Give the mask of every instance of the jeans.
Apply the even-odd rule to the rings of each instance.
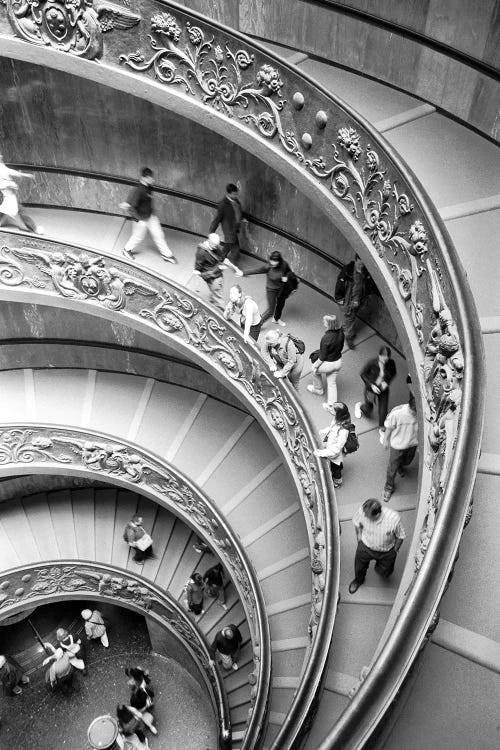
[[[389,465],[388,463],[386,478],[386,488],[390,489],[394,488],[395,477],[398,470],[405,466],[409,465],[413,461],[416,452],[417,446],[412,446],[405,449],[398,449],[390,448]]]
[[[376,560],[375,570],[381,574],[384,578],[388,578],[392,573],[394,569],[397,554],[394,547],[387,551],[379,551],[373,550],[365,545],[361,540],[359,540],[355,556],[355,579],[358,583],[362,583],[365,579],[366,574],[371,560]]]
[[[303,359],[302,355],[298,355],[296,363],[292,369],[288,372],[287,377],[291,385],[297,390],[298,390],[300,378],[302,373],[303,367]]]
[[[237,265],[240,258],[240,247],[237,239],[230,242],[225,240],[222,244],[224,249],[224,257],[229,259],[233,264]]]
[[[131,252],[143,241],[148,231],[151,236],[154,243],[162,256],[171,257],[172,253],[167,243],[159,220],[157,216],[153,214],[148,219],[144,219],[134,223],[132,234],[125,246],[126,251]]]
[[[313,382],[314,388],[318,391],[323,391],[323,386],[322,375],[326,375],[327,393],[327,402],[330,404],[337,402],[337,373],[341,370],[342,360],[340,357],[338,360],[332,362],[324,361],[313,374]]]

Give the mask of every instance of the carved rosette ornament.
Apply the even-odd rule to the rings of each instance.
[[[278,435],[302,490],[302,502],[313,543],[322,532],[323,522],[318,504],[319,492],[316,462],[313,455],[314,445],[307,435],[299,415],[289,399],[286,388],[274,378],[253,347],[246,346],[239,335],[233,335],[227,325],[209,305],[166,279],[160,280],[144,271],[138,271],[121,260],[61,246],[57,242],[19,238],[14,235],[9,243],[0,247],[0,285],[33,288],[76,302],[84,302],[150,322],[157,329],[173,336],[208,358],[224,375],[239,383],[261,411]],[[177,491],[170,480],[166,483],[159,472],[152,473],[135,456],[111,446],[90,444],[79,446],[83,462],[93,469],[140,483],[147,480],[152,488],[172,497],[172,501],[191,514],[198,513],[197,522],[200,526],[208,522],[196,499]],[[323,598],[323,587],[314,583],[317,575],[313,570],[313,587],[317,593],[313,602],[314,618],[318,617]],[[214,543],[221,547],[223,540],[214,537]]]
[[[34,44],[46,46],[87,59],[100,59],[103,53],[103,34],[114,29],[127,30],[139,23],[140,17],[127,9],[106,0],[40,0],[7,0],[7,12],[12,28],[18,36]]]

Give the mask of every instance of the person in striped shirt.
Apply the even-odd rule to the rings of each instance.
[[[386,579],[393,573],[398,550],[406,536],[399,513],[387,507],[382,507],[381,503],[375,498],[370,498],[364,502],[352,519],[354,524],[358,543],[355,556],[355,577],[349,585],[349,593],[354,594],[363,583],[371,560],[375,560],[375,571]]]

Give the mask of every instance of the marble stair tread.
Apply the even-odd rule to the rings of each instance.
[[[287,556],[290,550],[301,549],[307,541],[304,518],[302,509],[295,503],[265,523],[256,527],[246,536],[242,538],[242,543],[248,550],[250,557],[258,571]]]
[[[42,560],[53,560],[59,558],[59,548],[50,512],[47,495],[46,493],[41,493],[32,496],[27,500],[23,500],[22,504]],[[92,524],[90,530],[84,533],[92,537],[92,544],[94,535],[93,512],[93,492],[92,495]],[[78,543],[78,535],[76,532],[77,541]],[[93,559],[87,557],[83,559]]]
[[[146,378],[122,373],[97,372],[95,388],[90,417],[90,423],[94,429],[115,435],[127,436],[129,428],[135,416],[137,405],[140,400],[146,384]]]
[[[25,397],[25,386],[23,370],[4,370],[0,372],[0,402],[2,418],[2,423],[14,423],[25,420],[29,420],[30,416]]]
[[[372,605],[378,605],[388,607],[393,605],[395,598],[394,590],[382,587],[374,587],[363,584],[354,595],[350,594],[348,590],[348,586],[340,586],[340,595],[341,601],[351,604]]]
[[[19,557],[18,550],[20,546],[22,555],[22,545],[17,535],[12,541],[1,520],[0,521],[0,562],[3,570],[8,570],[22,564],[22,558]]]
[[[192,426],[187,437],[177,452],[175,458],[175,465],[180,471],[184,472],[195,481],[204,470],[205,465],[210,462],[226,442],[227,436],[234,433],[240,425],[245,415],[238,409],[215,399],[206,399]]]
[[[168,548],[158,549],[158,556],[161,556],[161,561],[156,576],[155,582],[164,588],[168,588],[177,568],[178,562],[191,538],[191,531],[179,518],[175,524],[169,542]]]
[[[156,583],[156,581],[162,558],[161,549],[168,548],[176,520],[175,516],[165,508],[159,506],[156,516],[152,531],[153,542],[156,547],[155,557],[147,559],[143,566],[143,575]]]
[[[325,683],[325,689],[339,694],[348,697],[350,692],[359,685],[359,678],[351,675],[342,673],[329,669],[327,672]]]
[[[484,426],[482,444],[482,452],[488,454],[500,454],[500,421],[497,416],[500,412],[500,388],[498,388],[498,373],[500,366],[500,336],[497,335],[483,336],[485,353],[486,369],[486,405]]]
[[[76,424],[80,424],[80,406],[84,401],[87,385],[88,371],[84,369],[68,369],[60,370],[52,368],[49,369],[33,369],[33,376],[38,420],[52,424],[67,424],[69,414]]]
[[[286,611],[271,615],[268,613],[271,636],[273,640],[279,641],[294,637],[298,633],[306,633],[311,615],[311,598],[309,594],[309,601],[301,607],[294,607]]]
[[[206,463],[201,472],[196,479],[198,486],[205,489],[206,482],[215,476],[218,478],[214,489],[214,496],[217,496],[220,488],[225,486],[228,475],[228,467],[224,464],[229,454],[234,453],[238,454],[240,466],[244,462],[241,457],[248,454],[245,449],[240,443],[244,435],[250,426],[254,421],[249,415],[241,415],[241,420],[232,433],[228,434],[225,441],[221,446],[216,454]],[[224,483],[221,482],[219,477],[220,473],[224,478]]]
[[[359,675],[362,668],[370,662],[384,630],[388,614],[388,607],[369,604],[355,604],[341,600],[338,607],[331,652],[329,663],[329,670],[355,676]],[[342,648],[335,645],[342,644]]]
[[[350,702],[349,698],[340,694],[325,690],[322,695],[318,710],[310,732],[304,746],[304,750],[316,750],[324,739],[330,727],[333,726]]]
[[[71,491],[67,490],[56,492],[51,492],[47,495],[49,507],[55,534],[58,542],[59,554],[62,558],[71,559],[77,558],[78,554],[74,522]],[[112,495],[116,495],[116,490],[111,490]]]
[[[114,540],[111,563],[117,567],[126,568],[129,555],[129,548],[123,539],[123,535],[125,526],[135,513],[138,505],[139,496],[126,490],[118,490],[117,495],[115,515],[114,532],[113,538]]]
[[[37,562],[43,560],[39,548],[23,506],[18,500],[13,500],[5,502],[1,506],[0,516],[2,527],[2,532],[10,540],[5,550],[4,547],[4,541],[0,542],[0,569],[7,567],[12,567],[14,559],[9,557],[11,547],[15,547],[16,552],[14,558],[18,556],[19,564],[32,561]]]
[[[254,527],[256,518],[262,524],[267,522],[274,516],[288,508],[290,504],[290,499],[296,492],[287,470],[277,457],[271,462],[249,482],[243,485],[240,490],[221,509],[235,530],[239,530],[240,536],[245,534],[248,529]]]
[[[407,511],[416,509],[417,498],[415,494],[401,495],[396,492],[391,498],[389,506],[390,508],[399,512]],[[352,518],[359,509],[361,504],[359,501],[352,504],[345,504],[339,505],[338,511],[339,513],[339,520],[342,522],[352,521]]]
[[[294,688],[282,687],[276,686],[273,680],[273,687],[270,702],[269,709],[271,713],[286,715],[289,710],[295,696],[296,691]]]
[[[136,439],[139,443],[152,450],[160,456],[165,456],[168,449],[175,437],[179,434],[186,419],[195,405],[199,400],[200,394],[195,390],[173,384],[157,381],[154,385],[137,432]],[[168,420],[164,417],[168,413]]]
[[[169,589],[175,597],[179,597],[188,579],[196,569],[200,555],[194,550],[193,546],[197,538],[196,534],[192,533],[187,542],[182,555],[179,559],[177,567],[169,585]]]
[[[115,542],[114,535],[117,493],[116,489],[96,489],[95,494],[95,520],[96,554],[102,562],[111,563],[113,554],[113,548],[115,543],[124,544],[123,539],[121,534]]]
[[[243,434],[239,437],[238,441],[220,462],[216,473],[206,479],[203,485],[204,491],[212,497],[217,497],[218,505],[222,508],[234,498],[242,489],[251,485],[261,472],[265,472],[269,464],[279,459],[275,449],[259,425],[253,419]],[[253,457],[251,461],[247,461],[249,456]],[[225,481],[220,481],[222,476]]]

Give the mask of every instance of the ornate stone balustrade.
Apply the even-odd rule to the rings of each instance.
[[[60,30],[52,29],[48,16],[55,1],[8,0],[0,25],[6,54],[30,59],[105,82],[195,119],[250,149],[306,193],[342,231],[367,264],[393,314],[408,359],[421,419],[420,536],[415,552],[413,580],[392,633],[377,661],[390,669],[371,670],[331,738],[343,748],[364,741],[387,708],[424,639],[456,553],[474,479],[482,427],[484,366],[479,324],[471,294],[446,230],[412,172],[367,122],[303,73],[236,33],[212,23],[174,3],[141,2],[126,6],[140,18],[125,31],[117,8],[106,26],[116,28],[103,44],[103,13],[110,13],[102,4],[70,6],[81,22],[71,27],[69,10],[61,10]],[[211,360],[217,359],[218,371],[245,386],[254,402],[263,406],[273,382],[256,356],[259,370],[241,377],[235,361],[249,364],[248,352],[232,334]],[[317,691],[326,656],[326,646],[316,645],[307,672],[276,744],[292,745],[305,721],[311,696]],[[293,436],[290,456],[298,446],[301,458],[295,475],[303,482],[305,506],[311,501],[312,528],[317,531],[321,500],[316,507],[316,478],[303,465],[313,466],[308,448]],[[171,318],[172,302],[150,300],[146,317],[164,331],[179,326],[174,335],[184,337],[184,313],[179,311]],[[290,413],[272,397],[266,415],[290,451]],[[119,299],[124,279],[112,280],[118,291],[106,292],[99,305],[124,312]],[[46,275],[65,279],[67,261],[44,261]],[[222,341],[225,334],[217,315],[209,314],[213,322],[203,330]],[[315,582],[318,607],[323,583],[327,602],[331,592],[328,568],[325,581]],[[66,301],[76,305],[83,297],[58,291]],[[324,638],[332,628],[318,620],[318,629]],[[190,345],[200,351],[198,330]],[[99,68],[80,58],[101,59]]]
[[[20,567],[0,574],[0,620],[26,609],[65,599],[85,599],[106,600],[116,605],[128,608],[149,616],[172,632],[184,645],[197,665],[206,683],[218,721],[220,744],[221,749],[230,746],[231,728],[229,710],[222,677],[215,663],[203,636],[177,601],[166,592],[143,578],[120,568],[88,562],[84,563],[72,560],[67,560]]]
[[[247,727],[248,735],[252,742],[262,729],[270,689],[271,657],[270,636],[263,599],[256,575],[240,542],[206,496],[174,468],[139,448],[116,440],[112,437],[86,430],[33,424],[3,426],[0,430],[0,476],[45,473],[82,476],[119,485],[149,497],[181,518],[215,550],[232,579],[244,608],[251,636],[253,655],[253,669],[248,679],[252,686],[252,709]],[[37,575],[37,584],[29,587],[6,585],[6,577],[12,582],[11,571],[0,575],[0,617],[6,609],[26,606],[26,598],[51,594],[77,590],[94,591],[97,584],[99,594],[116,597],[155,614],[154,602],[160,607],[159,618],[166,619],[164,600],[170,602],[170,597],[162,591],[159,601],[156,593],[161,589],[138,577],[133,587],[116,584],[112,575],[82,578],[79,564],[75,563],[68,574],[65,567],[43,565],[44,572]],[[185,632],[189,644],[204,641],[184,613],[182,620],[187,619],[190,625],[171,626],[181,634]],[[224,708],[221,732],[228,733],[227,705],[220,699],[223,692],[217,694],[219,710]],[[210,667],[211,681],[219,690],[217,671]],[[182,609],[174,602],[171,608],[178,620]],[[202,660],[202,665],[206,672],[208,665]],[[102,566],[86,566],[91,567],[100,570]]]

